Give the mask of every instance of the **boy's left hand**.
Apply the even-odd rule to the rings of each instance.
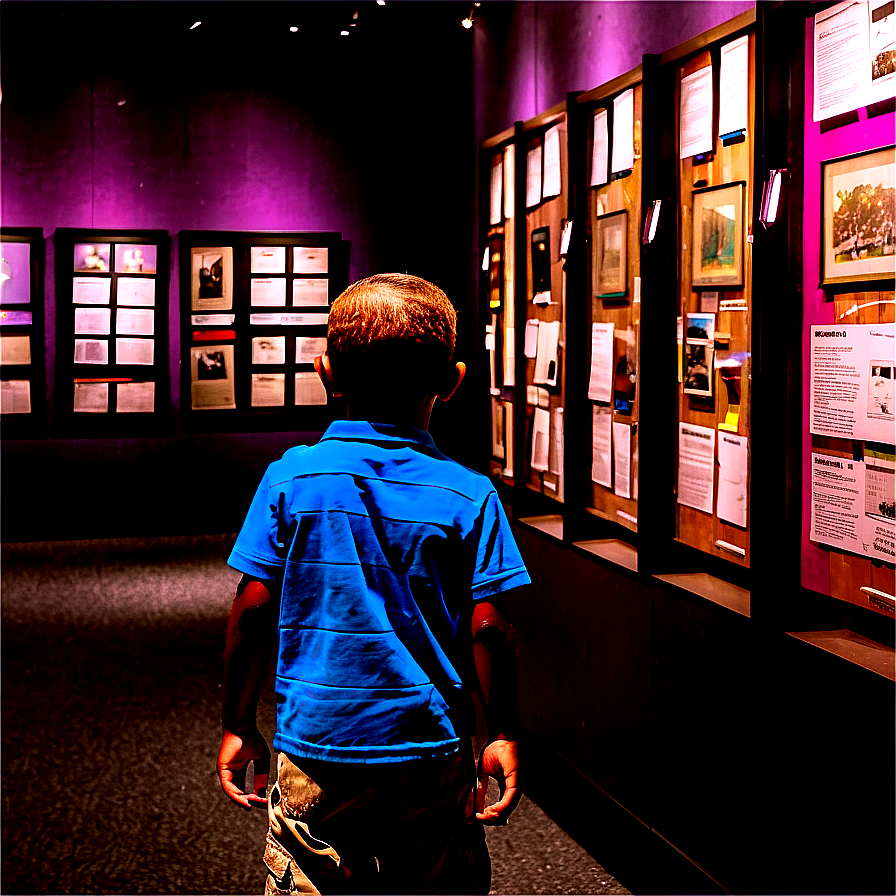
[[[506,825],[509,817],[516,807],[522,796],[522,791],[518,787],[518,746],[514,740],[497,739],[488,744],[483,750],[480,759],[476,792],[476,819],[486,825]],[[499,785],[500,795],[498,802],[485,806],[489,777],[495,778]]]
[[[250,810],[254,806],[267,806],[266,792],[270,759],[270,750],[263,736],[256,729],[237,733],[225,730],[223,734],[217,761],[217,775],[224,791],[230,799],[246,810]],[[254,760],[255,769],[253,791],[247,791],[242,788],[248,763]]]

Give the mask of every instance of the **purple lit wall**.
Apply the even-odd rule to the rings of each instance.
[[[514,4],[510,21],[488,22],[489,10],[483,13],[488,27],[476,30],[475,60],[477,84],[488,83],[491,89],[477,91],[477,134],[482,139],[535,116],[563,101],[570,91],[588,91],[640,65],[643,55],[663,52],[756,6],[754,0],[723,0],[716,2],[633,2],[612,0],[608,2],[526,2]]]

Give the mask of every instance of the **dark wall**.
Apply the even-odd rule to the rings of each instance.
[[[49,411],[68,394],[53,391],[56,356],[53,231],[58,227],[164,229],[172,235],[170,306],[171,433],[155,439],[33,440],[3,444],[3,540],[235,530],[265,464],[292,444],[316,437],[296,421],[296,433],[193,435],[180,431],[178,230],[338,230],[351,244],[350,279],[381,271],[407,271],[431,279],[446,290],[460,310],[459,356],[474,364],[470,381],[434,417],[433,432],[442,449],[473,466],[481,452],[467,425],[474,395],[477,273],[474,224],[476,137],[473,126],[471,37],[458,26],[463,13],[456,3],[316,3],[40,3],[6,0],[0,8],[2,77],[2,226],[41,227],[46,238],[46,355]]]

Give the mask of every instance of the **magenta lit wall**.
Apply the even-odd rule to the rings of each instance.
[[[485,11],[486,26],[475,31],[476,84],[489,86],[477,91],[477,129],[480,140],[500,132],[518,120],[525,121],[563,101],[569,92],[590,90],[638,66],[644,54],[659,54],[755,7],[755,0],[721,0],[714,2],[638,2],[611,0],[607,2],[524,2],[514,4],[509,22],[488,22],[489,11]]]

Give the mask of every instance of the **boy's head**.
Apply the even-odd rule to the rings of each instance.
[[[344,396],[353,416],[370,418],[378,415],[381,422],[410,422],[428,398],[439,396],[447,398],[459,382],[458,371],[464,365],[452,366],[456,332],[456,312],[445,293],[430,282],[409,274],[379,274],[361,280],[348,287],[333,303],[330,309],[327,340],[327,359],[336,387]]]

